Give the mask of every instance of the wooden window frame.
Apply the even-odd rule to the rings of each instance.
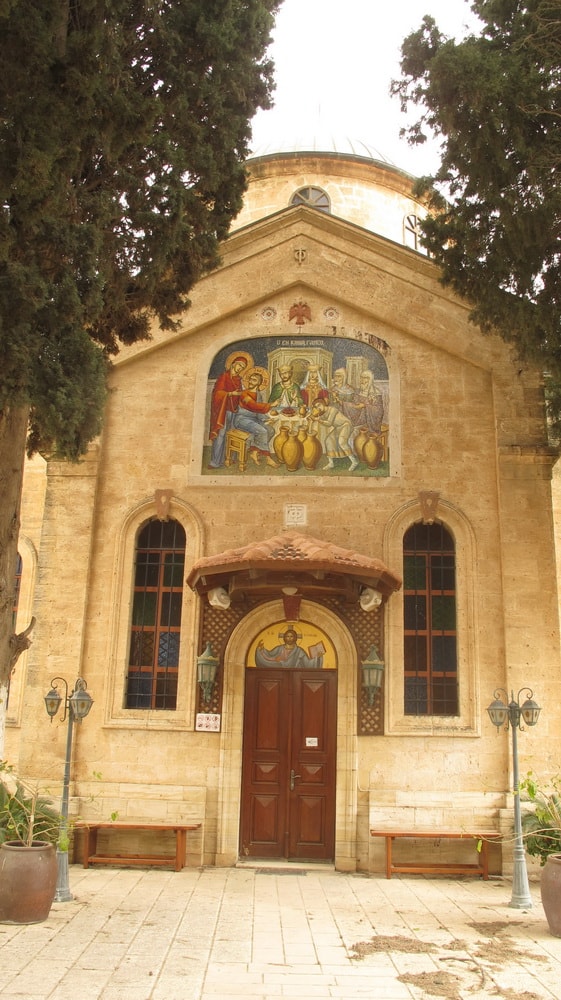
[[[12,608],[12,628],[15,633],[19,603],[23,566],[23,561],[19,551],[17,554],[15,579],[14,582],[14,592]],[[7,710],[9,706],[11,679],[11,674],[8,678],[5,709]],[[14,667],[11,673],[16,670]]]
[[[331,214],[331,202],[329,196],[326,191],[319,187],[314,185],[306,185],[295,191],[290,200],[290,207],[302,205],[310,207],[327,214]]]
[[[133,613],[130,627],[128,663],[124,702],[125,709],[175,711],[177,707],[177,691],[181,637],[181,622],[186,541],[185,530],[177,520],[161,521],[153,518],[138,529],[135,547],[135,575],[133,589]],[[147,617],[144,607],[139,620],[135,620],[136,609],[141,605],[139,599],[149,594],[155,595],[154,614]],[[177,636],[172,664],[162,662],[165,636]],[[144,582],[139,577],[138,569],[143,566],[147,569],[150,565],[157,569],[156,580],[148,583],[146,572]],[[173,545],[165,544],[171,525],[173,529]],[[169,620],[173,602],[176,608],[174,625]],[[151,663],[144,654],[149,644],[151,648]],[[175,579],[179,568],[181,585],[177,587]],[[164,621],[163,612],[168,604],[168,620]],[[154,559],[139,560],[141,554]],[[156,544],[155,536],[160,533],[160,544]],[[166,582],[166,574],[171,572],[170,582]]]
[[[439,522],[429,525],[418,523],[411,526],[403,537],[404,580],[404,715],[417,717],[424,716],[453,717],[459,715],[456,562],[455,542],[449,531]],[[442,605],[445,600],[453,600],[454,627],[443,628],[443,622],[437,624],[437,601]],[[436,664],[437,639],[448,640],[446,656],[450,658],[451,669]],[[414,572],[415,586],[411,588],[411,573],[406,564],[407,559],[422,560]],[[427,544],[423,545],[417,542],[415,535],[425,535]],[[440,587],[435,586],[435,574],[441,571]],[[452,572],[453,586],[443,578]],[[412,628],[412,618],[416,622]]]

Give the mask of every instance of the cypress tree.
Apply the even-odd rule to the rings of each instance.
[[[195,281],[217,264],[219,245],[240,207],[246,182],[244,164],[251,136],[250,122],[257,109],[270,106],[273,67],[266,54],[278,0],[0,0],[0,715],[13,660],[28,639],[13,636],[12,611],[24,452],[45,451],[76,461],[101,429],[108,366],[121,345],[147,339],[153,321],[172,329],[189,303],[188,294]]]
[[[406,131],[411,142],[423,142],[431,132],[442,140],[442,163],[434,177],[422,178],[416,191],[429,195],[430,215],[422,224],[423,242],[442,269],[442,281],[472,303],[471,319],[487,332],[496,331],[513,346],[522,360],[537,364],[544,372],[551,430],[558,440],[561,428],[561,186],[558,181],[561,156],[561,3],[557,0],[477,0],[470,6],[481,20],[481,35],[471,34],[459,43],[444,37],[431,17],[425,17],[419,30],[406,37],[402,47],[401,77],[391,88],[401,98],[403,110],[413,103],[422,111],[416,123]]]

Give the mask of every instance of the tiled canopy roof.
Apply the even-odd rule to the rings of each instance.
[[[216,555],[199,559],[193,566],[186,581],[193,590],[203,593],[237,575],[250,573],[258,577],[266,576],[271,580],[278,576],[309,574],[313,576],[352,577],[359,583],[378,589],[383,595],[388,595],[401,587],[401,579],[380,560],[334,544],[295,532],[286,532],[263,541],[255,541],[243,547],[227,550]]]

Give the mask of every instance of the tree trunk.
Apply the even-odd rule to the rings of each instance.
[[[0,414],[0,702],[0,759],[3,753],[6,700],[7,689],[18,645],[14,633],[13,613],[17,560],[21,497],[27,433],[28,411],[27,407],[6,407]]]

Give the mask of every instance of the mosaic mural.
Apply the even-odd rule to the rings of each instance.
[[[202,472],[209,475],[389,476],[389,397],[387,364],[381,351],[367,343],[340,337],[264,337],[231,344],[216,355],[209,371],[206,432]]]
[[[309,669],[337,669],[336,656],[333,644],[324,632],[310,622],[299,620],[297,623],[286,621],[276,622],[262,630],[255,638],[248,652],[247,667],[279,667]]]

